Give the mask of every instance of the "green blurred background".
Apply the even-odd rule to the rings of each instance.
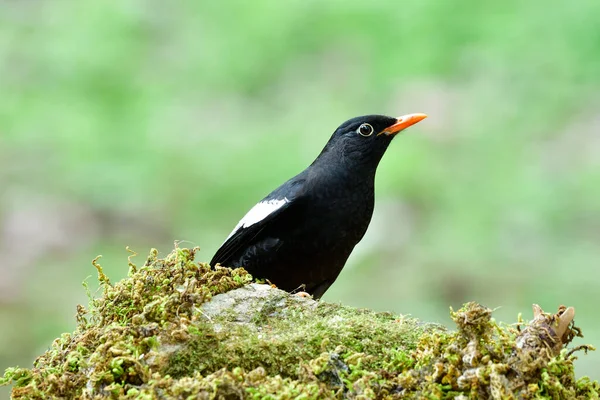
[[[265,194],[312,162],[338,124],[351,117],[372,113],[396,115],[424,111],[430,117],[396,139],[380,165],[376,185],[377,206],[369,231],[324,300],[412,315],[449,324],[448,308],[472,299],[497,309],[496,319],[513,322],[520,311],[529,319],[533,302],[552,312],[562,303],[574,307],[586,337],[576,342],[600,345],[599,291],[600,281],[600,4],[599,0],[482,2],[478,0],[336,1],[125,1],[77,2],[0,0],[0,369],[17,364],[27,367],[61,332],[73,330],[75,305],[87,301],[80,282],[95,272],[89,261],[99,253],[108,276],[116,280],[127,274],[126,244],[141,254],[134,261],[142,264],[151,246],[167,254],[177,239],[185,246],[201,246],[199,259],[207,262],[241,216]],[[578,360],[578,373],[600,378],[600,353]]]

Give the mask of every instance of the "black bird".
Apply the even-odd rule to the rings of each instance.
[[[319,299],[336,279],[356,244],[362,239],[370,222],[374,206],[374,180],[377,166],[395,135],[404,129],[426,118],[426,114],[409,114],[398,118],[379,115],[362,116],[348,120],[337,128],[320,154],[309,167],[273,191],[250,210],[241,220],[213,257],[211,265],[220,264],[232,268],[243,267],[256,278],[267,279],[282,289],[289,291],[302,289]]]

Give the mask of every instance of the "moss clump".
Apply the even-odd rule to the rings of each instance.
[[[193,261],[196,249],[176,249],[164,259],[157,258],[158,251],[153,249],[144,266],[138,268],[130,261],[129,277],[112,285],[95,258],[92,264],[96,267],[103,294],[100,298],[90,299],[89,311],[79,305],[77,309],[77,330],[72,334],[64,334],[53,342],[51,348],[36,360],[32,370],[10,369],[5,373],[4,381],[14,381],[13,398],[36,399],[110,396],[122,393],[130,386],[141,385],[150,379],[155,371],[144,358],[161,343],[180,340],[182,335],[187,335],[187,327],[195,315],[197,307],[217,294],[241,287],[253,279],[244,269],[232,270],[224,268],[211,269],[207,264],[198,264]]]
[[[252,279],[243,269],[211,268],[206,264],[193,262],[196,249],[176,249],[162,260],[153,249],[145,265],[139,268],[130,262],[129,277],[113,285],[94,259],[103,295],[90,301],[89,310],[78,306],[76,331],[56,339],[49,350],[37,359],[31,369],[12,368],[7,370],[0,384],[13,382],[13,399],[79,398],[88,399],[121,398],[125,399],[268,398],[272,399],[371,398],[433,398],[438,399],[503,398],[598,398],[599,384],[585,378],[574,380],[572,351],[564,348],[580,331],[572,324],[574,309],[562,307],[557,314],[547,314],[536,308],[533,321],[522,329],[500,326],[491,319],[491,310],[473,303],[451,314],[459,329],[452,333],[434,324],[422,324],[414,319],[324,303],[288,294],[270,286],[251,283]]]
[[[433,330],[440,330],[440,326],[420,324],[414,319],[408,318],[401,319],[391,314],[361,310],[300,298],[265,285],[252,284],[233,293],[222,296],[224,300],[215,298],[215,303],[201,307],[201,311],[211,322],[195,326],[194,334],[182,346],[175,349],[166,369],[167,373],[175,377],[188,376],[195,372],[215,371],[221,368],[232,370],[237,367],[247,371],[260,367],[270,376],[279,375],[284,378],[298,378],[301,363],[311,361],[317,375],[326,370],[331,357],[346,357],[360,355],[363,367],[377,369],[384,367],[380,356],[392,348],[407,351],[414,348],[420,334]],[[322,366],[316,367],[322,354],[327,354]]]
[[[572,353],[579,349],[590,350],[592,346],[584,346],[568,351],[563,347],[569,344],[575,336],[581,336],[581,330],[573,325],[574,309],[562,306],[556,314],[544,313],[539,306],[534,305],[534,319],[522,329],[499,325],[491,318],[492,310],[475,303],[469,303],[456,312],[450,313],[458,328],[456,332],[444,334],[426,334],[396,374],[388,375],[390,382],[396,382],[396,393],[402,398],[477,399],[597,399],[600,393],[600,386],[597,381],[592,382],[587,378],[575,379]]]

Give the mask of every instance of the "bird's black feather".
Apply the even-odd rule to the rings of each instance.
[[[217,263],[228,265],[235,260],[236,255],[242,250],[251,246],[257,246],[256,240],[259,235],[275,221],[281,215],[291,208],[292,210],[297,207],[302,202],[302,198],[305,180],[301,174],[282,185],[264,198],[260,203],[276,200],[287,201],[281,207],[267,215],[259,221],[246,227],[241,226],[234,230],[222,245],[213,257],[211,261],[211,266]],[[266,247],[275,247],[273,241],[275,238],[270,238],[271,246],[263,246]]]
[[[378,115],[371,115],[348,120],[337,129],[315,161],[305,170],[276,189],[255,206],[242,220],[214,255],[210,265],[221,264],[231,268],[243,267],[256,278],[268,279],[282,289],[290,291],[302,289],[319,298],[336,279],[354,247],[362,238],[370,222],[374,205],[374,180],[376,169],[393,136],[383,131],[402,120]],[[363,135],[358,127],[366,123],[373,128],[363,130],[373,135]]]

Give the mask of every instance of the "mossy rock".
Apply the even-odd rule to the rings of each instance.
[[[250,275],[242,269],[212,268],[206,264],[193,262],[196,249],[176,249],[162,260],[154,249],[144,266],[139,268],[130,261],[129,277],[112,285],[95,259],[103,294],[98,298],[91,298],[89,310],[78,306],[76,331],[55,340],[49,350],[38,358],[31,369],[9,368],[0,384],[13,384],[12,399],[238,399],[404,398],[447,399],[523,398],[574,399],[598,398],[600,385],[586,378],[574,379],[573,351],[564,347],[581,331],[572,324],[574,310],[562,307],[557,314],[546,314],[537,308],[533,322],[520,329],[496,324],[491,317],[491,310],[471,302],[452,315],[459,329],[454,333],[436,324],[422,323],[412,318],[331,304],[289,294],[266,284],[253,283]]]

